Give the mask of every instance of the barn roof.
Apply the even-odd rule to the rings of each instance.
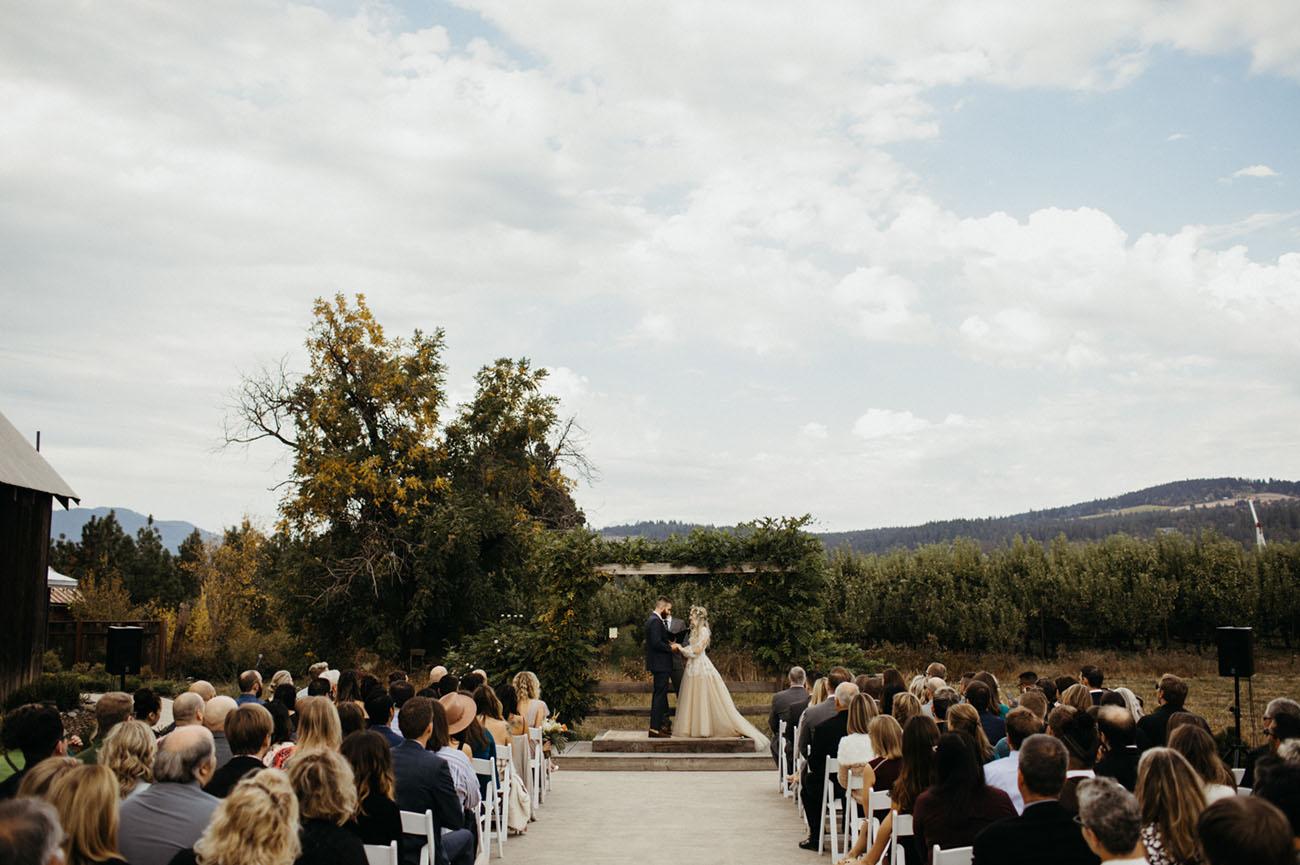
[[[52,494],[67,508],[70,500],[79,502],[80,498],[2,413],[0,413],[0,483]]]

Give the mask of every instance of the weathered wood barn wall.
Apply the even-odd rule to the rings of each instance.
[[[48,604],[47,577],[52,507],[55,498],[65,507],[78,497],[19,431],[0,413],[0,699],[40,674],[44,651]]]

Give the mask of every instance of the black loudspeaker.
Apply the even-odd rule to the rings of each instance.
[[[143,628],[136,626],[110,626],[107,635],[106,670],[109,674],[119,675],[138,674],[141,667],[143,643]]]
[[[1222,677],[1239,677],[1248,678],[1253,676],[1254,669],[1253,646],[1253,629],[1248,627],[1220,627],[1215,630],[1218,653],[1218,674]]]

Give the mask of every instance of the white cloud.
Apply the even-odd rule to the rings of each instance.
[[[856,420],[853,427],[853,433],[861,438],[869,440],[906,436],[926,430],[933,425],[927,420],[918,417],[909,411],[899,411],[888,409],[871,408]]]
[[[1189,137],[1186,133],[1180,132],[1174,132],[1167,136],[1166,141],[1170,142],[1174,142],[1188,139]]]
[[[820,441],[828,439],[829,433],[828,429],[824,424],[816,422],[810,422],[803,425],[800,429],[800,435],[807,439]]]
[[[1261,164],[1255,164],[1239,169],[1232,174],[1233,178],[1243,177],[1258,178],[1277,177],[1277,172],[1267,165]]]

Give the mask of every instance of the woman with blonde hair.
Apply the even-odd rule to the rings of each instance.
[[[900,728],[905,727],[908,721],[913,717],[923,714],[920,701],[912,694],[908,692],[896,694],[893,700],[893,707],[890,713],[899,723]]]
[[[318,751],[338,752],[342,739],[341,724],[337,708],[328,697],[318,696],[306,698],[297,702],[299,722],[296,742],[284,746],[274,754],[269,765],[275,768],[284,768],[292,756]]]
[[[148,789],[152,782],[152,768],[157,749],[157,739],[151,728],[141,720],[128,720],[115,725],[106,737],[100,751],[98,762],[111,770],[118,780],[121,800],[125,800]]]
[[[298,808],[301,821],[301,837],[302,851],[294,865],[368,865],[363,843],[357,835],[345,828],[357,812],[358,799],[353,772],[347,760],[336,751],[316,749],[296,755],[288,767],[289,780],[298,798]]]
[[[864,775],[863,769],[877,756],[869,732],[869,724],[879,714],[874,700],[870,696],[860,693],[852,698],[848,707],[847,724],[847,734],[841,739],[838,752],[839,782],[842,787],[847,787],[850,774],[857,775]]]
[[[1142,837],[1150,865],[1197,865],[1203,858],[1197,832],[1197,822],[1206,805],[1201,779],[1182,754],[1170,748],[1156,747],[1145,752],[1139,761],[1136,794],[1141,809]]]
[[[48,796],[51,786],[66,772],[82,764],[77,758],[65,755],[49,757],[39,762],[25,773],[16,793],[16,797],[28,797],[48,800]]]
[[[1088,687],[1082,684],[1076,683],[1065,690],[1060,696],[1059,702],[1064,705],[1072,706],[1081,712],[1085,712],[1092,708],[1094,704]]]
[[[951,707],[948,711],[946,718],[949,731],[966,733],[974,739],[977,745],[977,751],[982,763],[988,763],[993,759],[995,751],[984,731],[978,711],[975,707],[968,703],[961,703]]]
[[[517,700],[517,712],[522,717],[527,728],[540,728],[549,715],[549,709],[546,703],[541,700],[540,695],[541,686],[538,678],[532,671],[524,671],[519,673],[514,677],[512,682],[516,692]]]
[[[1182,754],[1200,778],[1207,805],[1236,794],[1235,778],[1219,755],[1215,741],[1211,734],[1196,726],[1184,724],[1171,732],[1168,737],[1168,747]]]
[[[65,771],[49,788],[48,799],[58,812],[65,835],[63,845],[65,865],[126,865],[118,849],[119,800],[119,780],[107,766],[86,763]]]
[[[818,705],[825,701],[829,695],[829,681],[827,677],[820,677],[815,682],[811,694],[809,706],[813,706]]]
[[[285,772],[268,769],[243,778],[220,803],[204,832],[191,850],[183,850],[172,859],[171,865],[292,865],[300,854],[298,800]]]
[[[293,677],[290,671],[282,669],[276,672],[272,677],[266,690],[270,696],[270,700],[277,700],[277,689],[284,684],[296,688]]]

